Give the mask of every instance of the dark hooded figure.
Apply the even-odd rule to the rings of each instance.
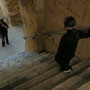
[[[5,45],[5,39],[6,41],[6,42],[9,46],[8,34],[8,29],[7,31],[8,27],[7,23],[6,23],[2,20],[0,20],[0,31],[2,42],[2,47],[6,46]]]
[[[67,72],[71,72],[72,71],[72,67],[69,65],[70,61],[73,57],[75,53],[77,46],[77,45],[79,41],[79,39],[86,38],[90,37],[90,30],[81,31],[76,29],[75,27],[76,25],[76,21],[74,17],[70,16],[66,18],[64,22],[64,26],[67,31],[67,33],[63,35],[63,36],[60,41],[58,49],[55,57],[55,61],[59,63],[60,64],[60,68],[62,72],[66,73]]]
[[[5,26],[8,30],[9,27],[7,23],[3,21],[5,20],[1,19],[0,21],[2,22],[3,26]]]

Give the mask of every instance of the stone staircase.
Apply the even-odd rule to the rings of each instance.
[[[84,60],[80,60],[78,57],[74,57],[71,62],[70,64],[72,65],[73,71],[73,72],[65,74],[61,72],[60,71],[59,65],[54,61],[54,56],[56,55],[49,53],[42,53],[42,54],[35,56],[31,58],[28,58],[31,60],[25,60],[28,62],[24,62],[21,66],[17,67],[11,68],[7,70],[2,73],[0,73],[0,90],[82,90],[86,86],[88,86],[88,81],[90,84],[89,79],[90,81],[90,60],[88,59]],[[86,90],[90,90],[90,89],[86,89]]]

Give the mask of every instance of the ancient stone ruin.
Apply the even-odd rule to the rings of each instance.
[[[24,28],[25,49],[27,53],[31,52],[36,54],[28,58],[24,58],[24,61],[18,65],[13,66],[4,70],[4,69],[0,71],[0,90],[90,90],[90,85],[89,87],[90,81],[90,38],[82,39],[79,42],[78,47],[76,53],[76,57],[74,57],[70,64],[71,64],[74,70],[73,72],[69,74],[65,74],[61,73],[59,69],[59,65],[54,61],[54,59],[59,43],[60,39],[65,32],[63,22],[66,16],[72,16],[76,18],[77,22],[76,28],[84,30],[90,28],[90,0],[41,0],[2,0],[1,4],[4,2],[0,9],[0,18],[6,18],[7,23],[11,24],[14,27],[23,24]],[[19,63],[18,58],[17,62]]]

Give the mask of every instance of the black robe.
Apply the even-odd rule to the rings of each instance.
[[[61,59],[62,58],[70,58],[68,57],[72,58],[74,56],[79,40],[79,39],[86,38],[90,37],[90,30],[86,30],[88,31],[86,32],[74,29],[70,30],[67,30],[67,33],[64,35],[63,36],[60,41],[59,45],[55,58],[56,61]]]

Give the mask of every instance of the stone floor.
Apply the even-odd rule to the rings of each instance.
[[[10,27],[8,30],[9,34],[9,37],[10,45],[7,45],[3,48],[1,45],[1,38],[0,41],[0,59],[3,58],[8,57],[8,56],[16,54],[18,52],[25,50],[25,41],[22,37],[24,36],[23,26],[21,25],[17,27],[12,28],[14,27]]]

